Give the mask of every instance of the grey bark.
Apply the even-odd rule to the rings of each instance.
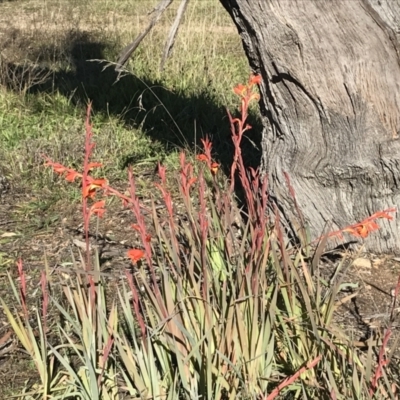
[[[268,175],[271,198],[278,205],[287,226],[295,235],[300,224],[285,178],[285,172],[289,175],[300,208],[314,238],[320,237],[329,222],[331,230],[338,230],[362,220],[377,211],[399,206],[400,198],[400,49],[399,40],[400,18],[400,0],[220,0],[236,24],[252,69],[263,76],[260,105],[263,119],[262,168]],[[379,253],[400,253],[400,218],[393,221],[379,220],[380,230],[370,235],[365,241],[366,250]]]

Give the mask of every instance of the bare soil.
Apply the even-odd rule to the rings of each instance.
[[[16,302],[8,277],[8,271],[18,288],[18,273],[16,263],[18,259],[22,259],[27,279],[28,295],[27,301],[33,312],[41,296],[40,283],[40,275],[47,261],[51,275],[57,274],[61,279],[73,273],[85,273],[84,267],[79,269],[80,259],[85,253],[86,246],[82,226],[80,203],[67,207],[60,206],[35,217],[44,220],[54,222],[34,229],[20,209],[36,196],[28,189],[16,188],[14,185],[0,195],[0,255],[4,255],[0,259],[0,296],[13,311],[19,311],[13,308]],[[122,210],[120,202],[115,201],[114,206],[107,208],[107,217],[99,221],[98,227],[94,222],[90,236],[91,250],[96,247],[100,256],[102,273],[111,285],[118,284],[125,270],[132,266],[126,254],[128,249],[140,246],[137,234],[130,226],[134,221],[129,210]],[[8,322],[4,311],[0,309],[0,399],[4,399],[13,394],[19,393],[28,381],[34,383],[39,379],[33,362],[20,345]],[[70,264],[76,259],[74,272]],[[58,318],[55,314],[48,318]]]

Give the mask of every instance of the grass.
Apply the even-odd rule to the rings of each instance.
[[[249,72],[239,39],[228,17],[217,3],[212,1],[192,2],[171,57],[162,73],[158,69],[164,39],[174,11],[168,11],[161,23],[145,41],[128,65],[129,75],[116,82],[117,74],[110,68],[103,70],[108,61],[116,60],[118,52],[139,33],[145,24],[146,14],[157,2],[153,1],[138,1],[133,8],[127,1],[99,1],[47,1],[41,5],[31,0],[20,3],[7,2],[1,4],[2,49],[0,61],[7,72],[0,75],[4,85],[0,90],[0,119],[1,123],[0,146],[4,162],[4,171],[16,185],[31,191],[45,192],[52,183],[52,176],[38,168],[42,152],[67,164],[81,148],[81,120],[88,100],[93,101],[98,148],[103,154],[96,154],[98,160],[107,164],[110,178],[123,177],[123,169],[129,162],[146,171],[155,167],[157,160],[170,166],[177,165],[177,148],[195,149],[206,133],[212,136],[221,162],[226,166],[231,155],[225,110],[233,102],[232,82],[244,81]],[[255,166],[258,162],[258,157],[249,141],[248,151]],[[36,75],[47,78],[45,82],[35,79]],[[15,68],[23,68],[24,73],[14,73]],[[252,125],[257,125],[257,116],[253,117]],[[61,195],[71,197],[71,193],[64,191]],[[71,200],[78,200],[73,193]],[[32,73],[32,68],[40,68]]]
[[[88,99],[94,102],[94,115],[102,149],[107,147],[110,164],[116,167],[123,165],[125,159],[132,159],[138,162],[158,156],[162,159],[176,156],[176,146],[193,147],[205,133],[221,136],[221,141],[226,140],[227,130],[220,132],[225,113],[223,107],[232,104],[233,94],[227,88],[235,81],[242,81],[249,73],[239,40],[227,17],[218,5],[210,1],[193,3],[165,71],[160,73],[158,68],[164,36],[170,22],[172,10],[165,17],[162,23],[145,42],[127,68],[134,73],[115,84],[116,74],[109,68],[103,71],[104,63],[89,60],[115,60],[122,47],[135,37],[145,22],[146,13],[157,2],[143,1],[132,7],[127,3],[115,1],[64,2],[48,1],[42,5],[29,0],[16,7],[13,2],[1,3],[4,31],[2,61],[10,68],[21,65],[38,66],[49,76],[48,82],[30,89],[30,74],[27,82],[15,84],[14,94],[3,90],[0,94],[0,119],[2,123],[1,144],[7,148],[7,165],[31,165],[36,156],[21,147],[26,143],[38,153],[52,148],[56,159],[75,153],[81,139],[80,122]],[[213,39],[210,47],[208,37],[220,28],[225,33]],[[22,163],[21,156],[28,159]],[[196,35],[188,34],[196,30]]]

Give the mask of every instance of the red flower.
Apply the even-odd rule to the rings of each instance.
[[[366,238],[370,233],[379,229],[379,225],[376,222],[377,219],[383,218],[389,220],[393,220],[393,217],[389,213],[395,212],[398,210],[395,208],[391,208],[381,211],[379,211],[368,217],[359,223],[354,224],[347,227],[338,231],[331,232],[328,236],[331,237],[337,236],[339,239],[343,239],[343,232],[349,233],[357,237]]]
[[[127,252],[127,256],[131,259],[132,263],[136,264],[145,254],[146,253],[142,250],[138,249],[132,249]]]
[[[88,164],[88,169],[90,172],[93,168],[97,167],[101,167],[102,165],[102,163],[96,162],[92,162]]]
[[[62,165],[63,164],[56,163],[47,158],[47,162],[43,165],[52,167],[54,171],[55,172],[61,175],[66,174],[65,179],[70,182],[72,182],[78,177],[82,177],[82,174],[79,173],[73,169],[68,168]]]
[[[197,160],[206,162],[208,161],[208,157],[204,154],[200,154],[196,156],[196,158]]]
[[[101,218],[104,214],[106,210],[105,209],[105,200],[100,200],[102,201],[95,202],[90,208],[90,213],[93,214],[94,214]]]
[[[49,166],[53,168],[53,170],[57,173],[62,174],[67,171],[67,168],[65,167],[61,164],[53,162],[49,159],[48,160],[44,165],[47,166]]]
[[[259,75],[250,76],[249,81],[247,85],[240,84],[235,87],[234,89],[234,93],[241,97],[246,103],[246,107],[250,102],[250,101],[254,100],[258,101],[260,98],[259,94],[253,92],[253,86],[261,83],[261,76]]]
[[[107,184],[107,180],[105,179],[94,179],[90,177],[88,177],[87,183],[82,192],[83,197],[94,198],[97,189],[105,187]]]
[[[234,89],[234,93],[242,97],[244,97],[246,94],[247,90],[247,86],[242,84],[238,84]]]
[[[252,75],[249,80],[249,84],[252,85],[256,84],[260,84],[262,80],[261,75]]]
[[[67,181],[72,182],[78,177],[81,177],[81,174],[74,170],[69,170],[66,175],[65,178]]]
[[[213,175],[215,175],[217,172],[220,166],[221,165],[215,162],[214,161],[211,165],[211,168],[210,169]]]

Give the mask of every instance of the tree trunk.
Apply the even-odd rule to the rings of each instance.
[[[293,234],[298,229],[299,219],[285,177],[286,172],[295,191],[297,204],[309,226],[312,238],[318,238],[328,226],[334,231],[363,220],[378,211],[397,206],[400,199],[400,125],[400,50],[398,31],[400,27],[400,0],[220,0],[236,24],[252,69],[263,77],[260,106],[263,120],[262,169],[269,177],[270,196],[282,213],[282,217]],[[366,250],[379,253],[400,253],[400,218],[393,221],[379,220],[380,230],[369,235],[365,242]]]

